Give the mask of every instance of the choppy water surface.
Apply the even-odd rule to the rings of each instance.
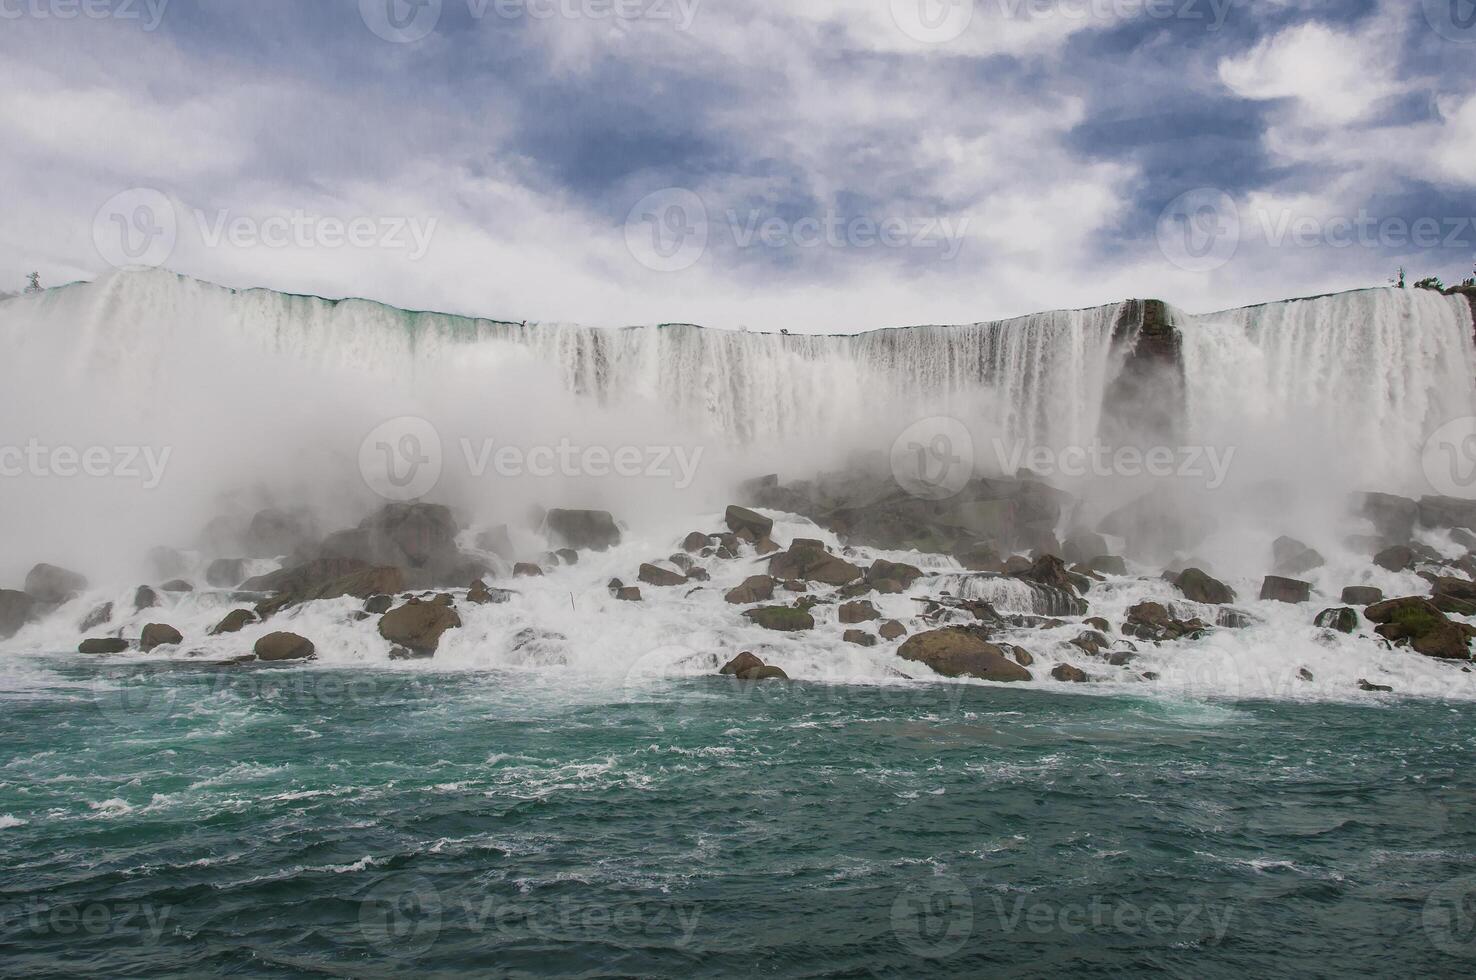
[[[1106,975],[1468,975],[1476,965],[1476,776],[1472,773],[1475,709],[1469,702],[1231,702],[940,685],[857,687],[799,683],[754,689],[712,678],[595,687],[516,672],[441,673],[318,669],[227,673],[179,664],[102,666],[57,656],[9,660],[0,703],[0,973],[35,977],[87,971],[116,976],[384,976],[417,973],[615,976]]]

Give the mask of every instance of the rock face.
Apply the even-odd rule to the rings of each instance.
[[[1382,590],[1374,587],[1360,586],[1349,586],[1344,589],[1341,596],[1341,601],[1347,605],[1358,606],[1366,606],[1375,604],[1382,601],[1384,597]]]
[[[254,651],[258,659],[264,662],[279,662],[311,659],[315,657],[315,646],[311,641],[299,635],[288,632],[277,632],[265,636],[258,640],[254,646]]]
[[[1374,563],[1380,567],[1392,572],[1400,572],[1409,568],[1414,564],[1415,558],[1414,551],[1406,545],[1396,545],[1380,552],[1374,559]]]
[[[771,537],[774,524],[773,520],[744,507],[733,505],[728,507],[725,516],[725,522],[730,531],[736,535],[746,530],[755,541]]]
[[[133,603],[135,612],[159,606],[161,601],[158,594],[151,586],[139,586],[135,591]]]
[[[971,677],[988,681],[1007,682],[1031,681],[1032,676],[1028,670],[1008,658],[1002,650],[970,630],[952,627],[914,635],[899,648],[898,655],[901,659],[925,664],[939,674],[948,677]]]
[[[1384,493],[1363,493],[1355,496],[1354,511],[1372,523],[1381,540],[1391,543],[1407,543],[1412,537],[1420,515],[1420,507],[1416,501]]]
[[[1261,600],[1278,601],[1291,604],[1300,604],[1310,601],[1312,587],[1310,583],[1277,576],[1267,576],[1264,581],[1260,595]]]
[[[725,595],[726,602],[737,605],[745,605],[772,600],[776,580],[766,575],[750,576],[740,585],[729,591]]]
[[[1426,528],[1463,528],[1476,531],[1476,500],[1463,500],[1456,498],[1437,496],[1428,496],[1420,499],[1418,503],[1419,523]]]
[[[1321,628],[1330,629],[1347,634],[1352,634],[1356,632],[1360,622],[1358,614],[1354,609],[1345,607],[1325,610],[1316,617],[1315,625]]]
[[[26,576],[24,592],[40,603],[63,603],[88,587],[88,580],[78,573],[56,566],[42,563],[34,566]]]
[[[864,574],[860,568],[829,553],[821,542],[810,539],[795,539],[787,551],[776,555],[770,559],[770,573],[773,577],[786,580],[814,581],[833,586],[843,586],[862,578]]]
[[[242,583],[247,577],[245,573],[246,563],[245,559],[232,559],[222,558],[214,561],[208,566],[205,575],[207,584],[215,588],[234,588]]]
[[[1438,659],[1470,660],[1470,641],[1476,637],[1476,628],[1450,620],[1431,600],[1421,597],[1404,597],[1385,601],[1365,609],[1365,617],[1378,625],[1375,632],[1396,645],[1407,645],[1422,655]]]
[[[612,515],[606,511],[554,509],[549,511],[545,519],[545,526],[550,535],[561,545],[579,550],[605,551],[620,544],[621,538],[619,529]]]
[[[183,642],[183,636],[178,630],[167,624],[150,623],[141,630],[140,649],[145,653],[150,652],[159,646],[172,645],[177,645]]]
[[[1234,603],[1237,597],[1233,589],[1198,568],[1187,568],[1176,577],[1175,584],[1189,600],[1206,604],[1223,605]]]
[[[1284,536],[1273,542],[1273,560],[1276,573],[1281,576],[1294,576],[1301,575],[1321,567],[1326,563],[1322,555],[1296,539]]]
[[[105,638],[91,638],[83,640],[79,645],[78,652],[84,654],[113,654],[125,652],[129,649],[128,641],[118,638],[107,637]]]
[[[640,567],[638,578],[641,582],[658,587],[677,587],[687,584],[687,577],[652,564],[647,563]]]
[[[1438,577],[1433,580],[1433,603],[1444,612],[1448,614],[1472,616],[1476,614],[1476,582],[1452,577]]]
[[[214,627],[208,632],[211,636],[235,633],[252,623],[258,621],[259,617],[252,610],[244,609],[235,609],[230,612]]]
[[[291,554],[313,541],[315,534],[310,522],[305,516],[292,514],[276,509],[259,511],[252,519],[241,540],[248,556],[254,558],[272,558]]]
[[[746,611],[743,615],[757,625],[768,630],[784,632],[796,632],[814,629],[815,623],[810,613],[804,610],[781,606],[779,607],[761,607]]]
[[[379,633],[386,640],[414,652],[434,654],[443,634],[448,630],[462,627],[462,621],[454,608],[439,602],[428,602],[418,599],[410,599],[405,604],[383,616],[379,624]]]
[[[111,621],[114,607],[113,602],[105,602],[94,608],[80,625],[79,630],[84,633],[90,632]]]
[[[14,635],[29,621],[36,601],[25,592],[13,590],[0,590],[0,639],[7,639]]]

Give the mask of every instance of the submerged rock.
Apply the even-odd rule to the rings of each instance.
[[[261,662],[279,662],[311,659],[315,657],[315,646],[311,641],[299,635],[288,632],[276,632],[260,638],[254,646],[254,653]]]
[[[1031,681],[1032,677],[1029,671],[1006,656],[1005,652],[970,629],[950,627],[914,635],[897,650],[901,659],[925,664],[940,675],[948,677],[971,677],[988,681],[1005,682]]]
[[[855,629],[844,631],[843,638],[844,642],[865,647],[874,647],[877,643],[877,637],[863,630]]]
[[[720,670],[721,675],[748,681],[789,680],[787,673],[780,668],[764,664],[762,660],[750,652],[745,652],[738,655]]]
[[[129,642],[121,638],[109,637],[102,638],[89,638],[82,641],[77,648],[79,653],[92,655],[121,653],[127,651],[130,646]]]
[[[34,566],[26,576],[24,591],[38,602],[52,604],[63,603],[88,588],[88,580],[80,574],[57,566],[42,563]]]

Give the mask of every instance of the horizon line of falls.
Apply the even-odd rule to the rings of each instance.
[[[188,539],[217,515],[265,506],[311,506],[341,527],[384,502],[366,487],[359,471],[367,434],[400,415],[427,419],[440,435],[444,472],[429,498],[452,504],[489,523],[514,519],[531,505],[603,508],[633,521],[722,510],[736,481],[771,471],[792,479],[844,464],[859,451],[885,450],[914,422],[943,414],[966,422],[975,442],[975,472],[1004,469],[998,448],[1225,443],[1239,448],[1236,477],[1281,476],[1329,489],[1402,489],[1427,434],[1454,414],[1476,414],[1470,310],[1462,300],[1419,291],[1377,290],[1196,318],[1144,301],[955,327],[926,326],[829,336],[763,334],[674,326],[604,329],[506,322],[406,311],[363,300],[334,301],[258,290],[238,291],[148,269],[0,302],[1,381],[11,396],[4,445],[139,446],[170,454],[158,486],[127,478],[0,480],[0,505],[17,518],[7,562],[56,561],[89,547],[129,554]],[[493,458],[486,448],[556,446],[563,440],[579,446],[672,446],[704,451],[695,482],[681,487],[661,476],[512,478],[475,469]]]

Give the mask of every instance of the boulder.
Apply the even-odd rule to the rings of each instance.
[[[1351,634],[1357,632],[1360,622],[1358,614],[1354,609],[1345,607],[1325,610],[1316,617],[1315,625],[1320,628],[1335,630],[1342,633]]]
[[[234,588],[240,585],[246,578],[246,560],[237,558],[222,558],[214,561],[207,567],[205,578],[208,585],[215,588]]]
[[[1029,681],[1033,678],[1029,671],[1006,656],[1001,648],[990,643],[976,632],[964,628],[951,627],[913,635],[898,649],[898,656],[904,660],[925,664],[940,675],[948,677],[971,677],[988,681],[1005,682]]]
[[[1476,614],[1476,583],[1466,579],[1451,577],[1437,577],[1432,580],[1433,603],[1444,612],[1448,614],[1471,616]]]
[[[1276,601],[1292,604],[1300,604],[1310,601],[1312,588],[1311,583],[1277,576],[1266,576],[1260,594],[1260,600]]]
[[[631,602],[643,602],[643,597],[641,591],[638,587],[622,587],[614,591],[614,596],[618,601]]]
[[[1004,561],[998,551],[989,544],[976,542],[954,552],[953,556],[966,570],[999,573],[1005,572]]]
[[[148,550],[147,559],[152,579],[161,580],[173,578],[183,575],[189,566],[183,553],[173,547],[159,546]]]
[[[878,559],[865,571],[865,583],[883,594],[899,594],[907,591],[917,579],[922,578],[923,572],[914,566],[902,563],[895,563],[882,559]]]
[[[476,547],[480,550],[494,554],[507,561],[512,561],[516,556],[511,540],[508,525],[500,525],[493,528],[480,531],[474,541]]]
[[[167,593],[176,594],[182,594],[194,592],[194,587],[192,583],[183,579],[175,579],[164,583],[160,585],[160,590]]]
[[[1358,686],[1363,692],[1378,693],[1393,693],[1393,688],[1389,686],[1374,684],[1366,679],[1359,679]]]
[[[113,637],[105,637],[103,638],[89,638],[82,641],[78,647],[78,652],[84,654],[113,654],[125,652],[129,649],[129,641]]]
[[[8,639],[20,630],[31,618],[36,602],[29,594],[20,591],[4,589],[0,591],[0,639]]]
[[[1476,628],[1450,620],[1431,600],[1421,597],[1404,597],[1386,601],[1366,608],[1364,615],[1377,625],[1377,634],[1395,645],[1408,646],[1421,655],[1438,659],[1470,660],[1470,640],[1476,636]]]
[[[114,606],[113,602],[106,602],[95,607],[81,623],[78,630],[83,633],[88,633],[110,622],[112,618]],[[1,634],[4,629],[0,629]]]
[[[842,604],[839,608],[839,622],[843,624],[857,624],[880,619],[880,614],[870,601],[860,600]]]
[[[1069,664],[1059,664],[1051,670],[1051,677],[1058,682],[1073,683],[1087,683],[1089,678],[1084,670]]]
[[[1111,648],[1111,640],[1105,635],[1097,631],[1089,630],[1083,632],[1069,643],[1091,656],[1100,656]]]
[[[1356,513],[1370,521],[1383,541],[1394,543],[1406,543],[1411,539],[1420,516],[1420,505],[1414,500],[1384,493],[1363,493],[1355,496],[1354,508]]]
[[[710,581],[710,573],[704,568],[698,567],[694,567],[686,572],[686,580],[690,582],[705,582]]]
[[[1016,574],[1015,577],[1073,594],[1087,591],[1091,583],[1083,577],[1068,571],[1064,561],[1052,555],[1041,555],[1031,563],[1029,568]]]
[[[214,627],[208,632],[211,636],[235,633],[259,619],[255,612],[248,609],[240,608],[231,611]]]
[[[725,515],[725,525],[736,535],[746,531],[754,542],[770,537],[774,526],[773,520],[744,507],[732,505],[727,508]]]
[[[1107,555],[1098,555],[1085,564],[1089,570],[1100,575],[1126,576],[1128,572],[1126,561],[1122,557]]]
[[[1426,528],[1463,528],[1476,531],[1476,500],[1468,500],[1439,496],[1426,496],[1418,501],[1419,523]]]
[[[468,592],[467,599],[472,603],[485,605],[492,604],[504,604],[510,601],[513,594],[510,590],[496,589],[491,589],[479,577],[472,584]]]
[[[309,519],[305,515],[288,513],[277,509],[266,509],[255,514],[241,538],[247,557],[258,558],[272,558],[292,554],[301,550],[315,540],[316,534]]]
[[[365,600],[363,610],[367,613],[373,615],[382,615],[392,608],[394,600],[391,595],[372,595]]]
[[[721,668],[720,675],[727,676],[735,676],[747,671],[765,666],[763,661],[751,652],[742,652]]]
[[[140,640],[140,648],[142,652],[148,653],[160,646],[181,644],[183,640],[182,634],[176,629],[168,624],[150,623],[143,628]]]
[[[776,578],[814,581],[833,586],[843,586],[862,578],[864,573],[859,567],[829,553],[821,542],[809,539],[795,539],[787,551],[776,555],[770,559],[770,574]]]
[[[1061,553],[1066,561],[1073,564],[1088,564],[1095,558],[1109,554],[1110,549],[1104,537],[1094,532],[1077,530],[1066,537]]]
[[[901,623],[895,620],[890,620],[881,624],[878,633],[881,639],[888,641],[894,641],[907,635],[907,630]]]
[[[789,680],[787,673],[781,668],[771,665],[765,665],[760,667],[747,670],[737,675],[740,680],[748,681]]]
[[[260,638],[254,645],[254,653],[261,662],[279,662],[311,659],[315,657],[315,646],[311,641],[299,635],[288,632],[276,632]]]
[[[709,536],[703,532],[693,531],[687,535],[683,542],[683,550],[691,554],[697,554],[709,546],[710,542]]]
[[[1415,555],[1412,549],[1406,545],[1397,545],[1380,551],[1374,558],[1374,563],[1380,567],[1392,572],[1401,572],[1410,568],[1415,563]]]
[[[434,601],[429,602],[412,598],[403,605],[385,614],[379,622],[379,633],[385,640],[415,652],[434,653],[444,632],[462,627],[462,621],[454,608]]]
[[[161,602],[159,595],[152,587],[144,585],[136,589],[133,602],[135,612],[159,606]]]
[[[684,585],[688,582],[685,576],[649,563],[640,565],[638,577],[641,582],[658,587],[675,587]]]
[[[1160,603],[1145,601],[1129,609],[1122,632],[1126,635],[1157,643],[1182,639],[1197,639],[1206,633],[1211,627],[1197,619],[1182,621],[1176,620],[1167,608]]]
[[[395,594],[405,590],[404,574],[400,569],[388,566],[376,567],[360,567],[341,576],[323,581],[313,579],[288,581],[289,588],[282,591],[273,599],[257,605],[257,613],[267,616],[289,606],[305,602],[350,597],[365,599],[375,596]]]
[[[729,604],[744,605],[769,601],[773,596],[775,581],[772,577],[765,575],[750,576],[740,585],[725,594],[725,599]]]
[[[319,560],[353,560],[372,567],[394,567],[401,571],[409,588],[453,587],[488,571],[484,562],[460,552],[455,542],[459,528],[451,511],[446,506],[420,503],[394,503],[386,506],[363,520],[357,527],[330,535],[317,550]]]
[[[1275,541],[1272,546],[1274,569],[1278,576],[1293,576],[1302,575],[1325,565],[1325,560],[1322,555],[1296,539],[1284,536]]]
[[[748,610],[743,615],[756,625],[768,630],[786,632],[797,632],[813,629],[815,625],[813,617],[805,610],[782,606],[776,607],[770,606]]]
[[[1235,602],[1237,595],[1233,589],[1198,568],[1187,568],[1174,579],[1174,583],[1184,594],[1190,600],[1201,603],[1215,605],[1225,605]]]
[[[844,631],[843,638],[844,642],[865,647],[874,647],[877,643],[877,637],[863,630],[855,629]]]
[[[1384,595],[1380,588],[1365,586],[1348,586],[1342,591],[1341,600],[1344,604],[1355,606],[1368,606],[1383,601]]]
[[[26,576],[24,592],[38,602],[52,604],[65,602],[86,589],[88,585],[87,579],[80,574],[57,566],[42,563],[34,566]]]
[[[554,509],[548,512],[544,525],[550,536],[560,545],[579,550],[605,551],[620,544],[621,533],[612,515],[607,511]]]
[[[517,563],[514,567],[514,577],[544,577],[544,571],[539,565],[531,563]]]

